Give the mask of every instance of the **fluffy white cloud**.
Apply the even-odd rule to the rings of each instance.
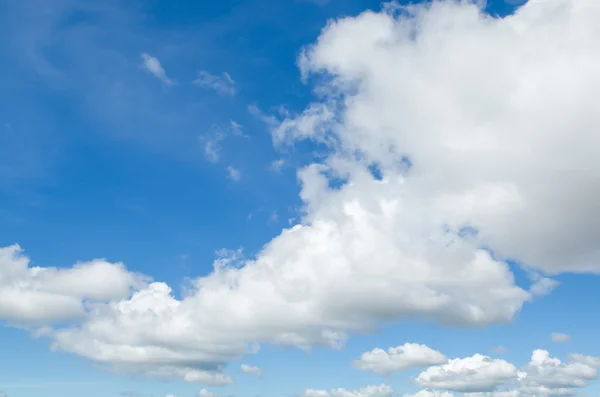
[[[576,360],[579,356],[574,356],[575,360],[563,363],[557,358],[550,357],[547,351],[538,349],[533,352],[530,362],[524,370],[526,374],[522,380],[523,385],[527,387],[542,387],[552,389],[560,389],[585,387],[588,381],[597,378],[597,368],[587,364],[585,359]],[[586,360],[590,362],[595,358],[591,357]]]
[[[387,385],[383,384],[378,386],[368,386],[357,390],[351,391],[341,388],[332,389],[332,391],[308,389],[301,395],[304,397],[390,397],[393,393],[393,389]]]
[[[192,82],[201,87],[208,89],[212,89],[220,95],[225,96],[234,96],[236,92],[235,82],[228,73],[225,72],[220,75],[215,75],[210,73],[206,71],[199,71],[197,79]]]
[[[158,59],[146,53],[142,53],[141,56],[143,62],[142,66],[149,72],[164,83],[170,85],[174,82],[168,78],[165,71],[161,65]]]
[[[197,397],[214,397],[214,394],[206,389],[203,389],[199,392]]]
[[[566,342],[571,340],[571,338],[569,335],[561,333],[552,333],[551,336],[552,341],[555,342]]]
[[[76,264],[69,268],[30,267],[30,261],[18,244],[0,248],[0,320],[23,325],[29,324],[36,325],[40,324],[83,319],[86,311],[94,302],[128,297],[133,289],[143,287],[148,278],[128,272],[122,263],[110,263],[100,259]]]
[[[585,387],[589,381],[597,378],[597,369],[600,365],[600,357],[594,357],[575,354],[570,356],[569,362],[563,364],[558,358],[552,358],[546,350],[534,350],[530,362],[519,372],[514,365],[502,360],[493,360],[485,356],[477,355],[468,358],[451,360],[447,365],[432,367],[421,373],[415,380],[423,386],[464,392],[464,397],[560,397],[577,395],[575,389]]]
[[[456,231],[468,226],[478,231],[471,238],[503,257],[515,258],[526,266],[550,272],[600,272],[600,214],[596,207],[600,193],[600,159],[595,148],[600,145],[600,74],[600,58],[596,49],[600,36],[597,26],[600,8],[596,0],[530,1],[506,19],[486,16],[470,1],[442,1],[406,7],[389,5],[386,12],[368,12],[328,24],[315,45],[308,47],[300,59],[303,75],[327,74],[317,89],[320,100],[308,106],[303,114],[285,119],[273,133],[277,143],[309,138],[330,144],[334,154],[359,164],[377,163],[407,213],[430,214],[429,218],[417,219],[415,229],[433,232],[445,227]],[[405,157],[412,165],[403,178],[398,178]],[[405,219],[398,217],[395,222],[407,224]],[[332,172],[340,168],[329,162]]]
[[[488,392],[505,383],[518,377],[518,370],[514,365],[504,360],[498,359],[493,359],[483,355],[477,354],[471,357],[452,359],[446,364],[437,366],[433,366],[420,373],[415,380],[421,387],[444,389],[461,392]]]
[[[401,346],[388,348],[387,353],[384,349],[377,348],[362,354],[360,359],[353,362],[353,366],[359,369],[371,371],[377,374],[387,374],[393,372],[406,370],[410,368],[441,364],[446,362],[447,358],[440,352],[422,344],[407,343]]]
[[[261,368],[255,366],[251,366],[246,364],[242,364],[240,367],[241,367],[241,371],[246,374],[255,376],[260,377],[264,374]]]

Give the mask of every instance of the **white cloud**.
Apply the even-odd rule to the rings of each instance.
[[[158,59],[146,53],[142,53],[141,56],[143,62],[142,65],[146,70],[152,74],[158,79],[168,85],[170,85],[174,82],[168,78],[165,71],[161,65]]]
[[[569,335],[562,333],[552,333],[551,336],[552,341],[555,342],[566,342],[571,340],[571,338]]]
[[[198,397],[214,397],[214,394],[206,389],[201,389],[197,396]]]
[[[563,364],[558,358],[552,358],[546,350],[535,350],[532,354],[531,361],[519,372],[514,365],[502,360],[493,360],[487,357],[479,355],[464,359],[451,360],[449,364],[443,366],[431,367],[416,377],[416,382],[424,386],[463,392],[465,397],[555,397],[572,396],[576,394],[575,389],[586,387],[589,381],[597,378],[597,369],[600,365],[600,357],[594,357],[574,354],[570,356],[569,362]]]
[[[308,389],[303,392],[302,397],[390,397],[393,393],[393,389],[387,385],[383,384],[378,386],[368,386],[355,391],[351,391],[341,388],[332,389],[332,391]]]
[[[0,320],[18,324],[40,324],[81,319],[85,316],[85,300],[90,307],[94,302],[128,297],[133,289],[143,287],[148,278],[128,272],[122,263],[110,263],[101,259],[78,263],[69,268],[54,268],[30,267],[30,262],[19,245],[13,245],[0,249]]]
[[[232,166],[228,166],[226,169],[228,174],[229,179],[233,180],[234,181],[239,181],[241,178],[241,171],[237,169]]]
[[[199,71],[197,79],[192,82],[199,86],[204,88],[213,90],[220,95],[225,96],[234,96],[236,93],[235,82],[228,73],[225,72],[220,75],[214,75],[206,71]]]
[[[244,133],[244,127],[240,124],[237,122],[231,119],[230,124],[230,130],[232,135],[238,137],[242,137],[247,139],[250,137]]]
[[[579,354],[570,354],[568,359],[572,362],[581,363],[594,368],[600,368],[600,357],[596,357]]]
[[[518,375],[517,368],[512,364],[500,359],[493,359],[489,357],[478,354],[471,357],[452,359],[446,364],[437,366],[433,366],[420,373],[415,380],[420,386],[430,388],[438,388],[461,392],[484,392],[493,391],[497,386],[501,385],[510,380],[516,379]]]
[[[285,159],[277,159],[273,161],[272,160],[270,167],[272,171],[277,172],[281,172],[281,170],[285,164]]]
[[[443,354],[422,344],[407,343],[401,346],[388,348],[387,353],[384,349],[377,348],[362,354],[360,360],[356,360],[351,364],[358,369],[371,371],[377,374],[387,374],[392,372],[403,371],[411,368],[420,367],[445,363],[447,359]]]
[[[570,361],[566,363],[562,363],[558,358],[552,358],[546,350],[535,350],[532,355],[530,363],[525,369],[526,375],[522,380],[523,386],[532,387],[543,387],[551,389],[560,389],[585,387],[588,381],[597,378],[597,368],[580,361]]]
[[[264,374],[261,368],[244,364],[242,364],[241,367],[241,371],[246,374],[249,375],[260,377]]]
[[[431,390],[425,389],[417,392],[413,394],[405,394],[404,397],[454,397],[454,394],[437,390]]]
[[[563,272],[600,272],[600,253],[596,243],[600,238],[600,214],[595,210],[600,190],[600,159],[593,148],[600,146],[600,89],[600,58],[595,48],[600,40],[596,22],[600,16],[600,9],[593,0],[529,1],[513,15],[499,19],[486,16],[471,2],[442,1],[405,7],[403,12],[390,5],[387,12],[370,12],[329,23],[314,46],[308,47],[299,60],[305,78],[316,72],[330,76],[317,87],[321,100],[309,105],[301,116],[287,118],[272,132],[276,141],[289,142],[306,138],[334,144],[332,157],[339,156],[362,166],[378,162],[389,184],[397,188],[405,212],[430,213],[435,221],[417,220],[418,227],[431,231],[447,226],[455,230],[468,226],[478,230],[473,239],[480,245],[489,247],[500,257],[517,258],[523,265],[553,274]],[[400,178],[401,156],[409,157],[412,167]],[[360,152],[359,159],[351,155]]]

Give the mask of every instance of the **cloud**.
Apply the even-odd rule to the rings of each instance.
[[[597,370],[600,365],[600,358],[581,355],[571,355],[568,363],[562,363],[559,359],[550,357],[549,353],[544,350],[535,350],[532,354],[530,362],[521,370],[517,370],[515,366],[503,360],[495,360],[479,355],[463,359],[453,359],[447,365],[431,367],[421,373],[416,379],[417,383],[424,386],[455,391],[463,392],[465,397],[547,397],[572,396],[576,394],[574,389],[586,387],[589,381],[597,378]]]
[[[141,56],[143,62],[142,66],[149,72],[164,83],[168,85],[174,84],[172,80],[168,78],[165,71],[161,65],[158,59],[146,53],[142,53]]]
[[[78,263],[70,268],[54,268],[30,267],[30,261],[18,244],[0,248],[0,319],[10,323],[38,325],[81,319],[85,316],[86,308],[83,301],[88,301],[89,305],[96,301],[102,301],[127,297],[133,289],[145,286],[149,278],[127,271],[122,263],[110,263],[101,259]]]
[[[600,368],[600,357],[596,357],[579,354],[571,354],[568,359],[572,362],[585,364],[587,366],[594,368]]]
[[[423,389],[425,390],[421,390],[416,393],[412,394],[405,394],[404,397],[454,397],[453,393],[439,391],[437,390],[431,390]]]
[[[213,90],[222,96],[233,96],[236,94],[235,81],[231,78],[229,74],[225,72],[220,75],[214,75],[206,71],[199,71],[197,79],[192,82],[199,86],[204,88]]]
[[[552,333],[551,336],[552,341],[555,342],[567,342],[571,340],[571,338],[569,335],[561,333]]]
[[[204,156],[206,160],[212,163],[216,163],[220,160],[221,146],[221,142],[227,137],[221,130],[216,130],[206,136],[201,137],[200,140],[203,146],[203,150]]]
[[[230,124],[227,128],[220,128],[216,126],[211,127],[208,133],[199,137],[199,141],[202,146],[205,159],[212,163],[217,163],[221,159],[222,143],[225,140],[230,137],[242,137],[248,139],[248,135],[244,134],[243,130],[243,126],[231,119]]]
[[[315,44],[307,47],[299,58],[302,74],[308,82],[313,75],[328,77],[314,79],[320,99],[306,106],[302,114],[285,117],[273,131],[274,141],[291,144],[304,138],[330,145],[330,159],[341,158],[358,166],[378,165],[391,189],[396,188],[406,213],[429,213],[437,220],[418,219],[418,228],[432,233],[444,227],[457,231],[467,226],[477,231],[473,238],[477,245],[489,247],[499,258],[515,258],[522,266],[552,274],[564,272],[600,273],[600,252],[596,243],[600,238],[600,217],[595,209],[600,191],[600,160],[591,149],[600,145],[600,136],[595,132],[600,126],[600,90],[588,88],[600,86],[600,57],[595,49],[599,37],[596,23],[600,10],[590,1],[557,0],[553,1],[530,1],[506,18],[487,17],[473,2],[442,1],[408,6],[388,6],[384,12],[368,12],[329,23]],[[345,171],[330,162],[332,174]]]
[[[234,181],[239,181],[241,178],[241,172],[237,169],[232,166],[228,166],[226,170],[227,170],[228,175],[229,179],[230,179]]]
[[[261,368],[244,364],[241,365],[241,371],[245,374],[260,377],[264,374]]]
[[[197,396],[198,397],[214,397],[214,394],[206,389],[201,389]]]
[[[277,159],[273,161],[272,160],[270,167],[270,169],[274,172],[275,172],[279,173],[285,164],[285,159]]]
[[[437,366],[433,366],[420,373],[415,380],[421,387],[445,389],[460,392],[489,392],[508,381],[517,378],[518,374],[517,368],[512,364],[500,359],[495,359],[479,354],[470,357],[453,359],[446,364]]]
[[[375,373],[384,375],[392,372],[403,371],[412,368],[440,364],[447,362],[447,358],[440,352],[432,349],[425,345],[411,343],[407,343],[402,346],[394,347],[389,348],[387,351],[377,348],[362,354],[360,360],[353,361],[352,365],[357,369],[371,371]]]
[[[352,392],[342,388],[332,389],[332,391],[308,389],[303,392],[302,397],[390,397],[393,393],[393,389],[387,385],[383,384],[378,386],[368,386]]]
[[[573,360],[563,364],[559,359],[551,357],[547,351],[538,349],[533,352],[530,362],[525,369],[526,375],[522,380],[523,385],[531,388],[542,387],[553,389],[576,388],[585,387],[588,381],[597,378],[597,368],[589,365],[589,363]]]

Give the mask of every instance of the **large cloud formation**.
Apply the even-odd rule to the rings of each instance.
[[[600,273],[600,213],[597,199],[600,195],[600,158],[597,154],[600,122],[600,59],[596,46],[600,39],[600,4],[595,0],[530,1],[514,15],[501,19],[490,18],[472,3],[448,1],[402,8],[389,4],[381,13],[370,12],[329,23],[315,44],[304,51],[299,63],[306,79],[317,74],[319,99],[298,116],[285,119],[272,131],[277,145],[308,138],[329,145],[329,155],[323,163],[310,165],[299,171],[306,214],[300,224],[283,231],[252,259],[229,256],[217,260],[212,274],[192,281],[183,297],[177,299],[168,285],[129,273],[122,265],[95,261],[64,269],[28,268],[28,259],[14,247],[5,248],[0,258],[1,318],[16,323],[78,321],[44,330],[56,349],[71,352],[116,369],[218,385],[233,381],[223,370],[227,362],[258,351],[258,343],[341,348],[349,331],[369,330],[384,322],[413,317],[448,325],[481,326],[508,322],[533,295],[547,293],[554,283],[537,273],[584,272]],[[517,286],[510,268],[501,258],[513,258],[532,271],[532,286]]]

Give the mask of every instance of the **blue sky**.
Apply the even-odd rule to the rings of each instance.
[[[0,20],[3,84],[0,93],[0,247],[7,247],[0,255],[0,352],[0,397],[57,396],[258,396],[381,397],[409,395],[419,390],[477,397],[511,389],[519,396],[600,395],[595,375],[600,349],[597,341],[600,257],[595,243],[600,234],[597,200],[600,165],[594,158],[599,124],[595,69],[600,60],[591,50],[600,38],[591,21],[600,12],[594,2],[583,0],[513,1],[489,0],[485,6],[445,1],[398,10],[399,3],[359,0],[136,1],[38,0],[0,0]],[[444,360],[413,362],[384,374],[351,364],[376,347],[386,349],[408,343],[423,344],[444,354]],[[459,369],[443,367],[449,359],[468,359],[477,353],[508,364],[508,375],[481,371],[484,386],[476,390],[461,385],[472,380]],[[157,295],[148,307],[182,306],[158,312],[146,323],[114,307],[150,290]],[[47,320],[43,313],[63,313],[57,297],[75,299],[83,309],[72,317]],[[50,269],[40,276],[30,271],[16,277],[19,258],[29,258],[28,266]],[[562,360],[527,365],[536,348]],[[440,368],[454,378],[444,383],[425,374]],[[153,288],[159,282],[172,288],[172,301]],[[242,372],[240,363],[260,368],[261,377]],[[470,239],[459,232],[467,226],[478,232]],[[411,159],[411,168],[398,167],[400,157]],[[568,381],[558,386],[547,380],[564,376]],[[387,384],[395,391],[362,389]],[[375,164],[385,177],[368,174]],[[213,380],[190,380],[193,372]],[[258,353],[247,352],[255,342],[261,344]],[[528,374],[517,386],[517,370]]]

